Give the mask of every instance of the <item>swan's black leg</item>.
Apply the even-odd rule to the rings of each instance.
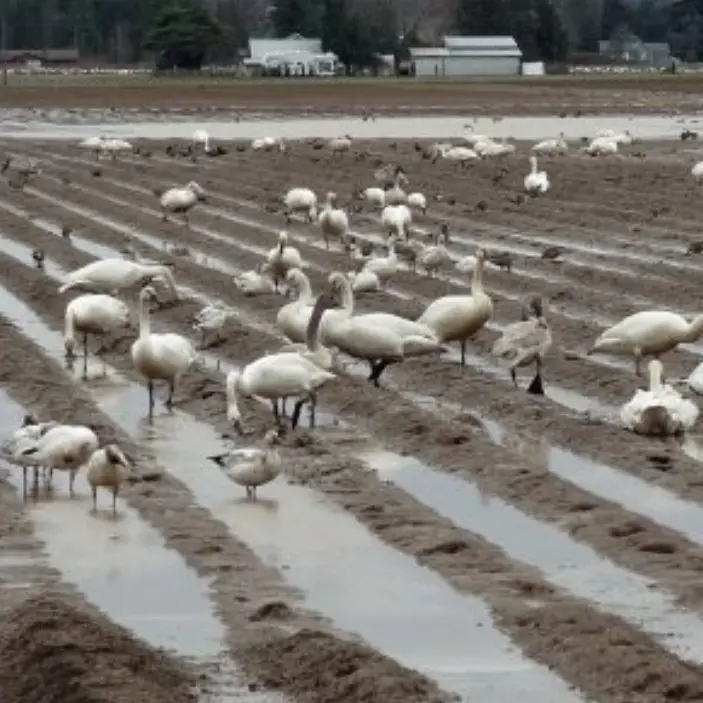
[[[175,390],[175,382],[169,382],[169,393],[165,404],[168,409],[172,409],[173,405],[173,398]]]
[[[510,371],[511,377],[513,381],[515,388],[519,387],[518,386],[517,378],[516,373],[516,371],[513,367]]]
[[[370,378],[374,385],[374,386],[379,387],[379,383],[380,377],[383,372],[392,362],[387,360],[380,360],[375,364],[374,369]]]
[[[316,423],[316,405],[317,401],[316,394],[312,393],[309,398],[310,407],[309,424],[310,428],[314,428]]]
[[[154,403],[154,384],[152,380],[149,380],[147,384],[149,399],[149,418],[153,417]]]
[[[23,500],[26,500],[27,496],[27,466],[23,467]]]
[[[281,415],[286,418],[286,397],[281,398]]]
[[[536,372],[535,376],[530,385],[527,389],[527,392],[538,395],[545,395],[541,374],[541,362],[539,358],[536,361]]]
[[[298,399],[295,403],[293,411],[291,418],[291,427],[294,431],[296,429],[300,418],[302,407],[306,399]]]
[[[274,419],[277,424],[280,424],[280,415],[278,405],[278,400],[274,398],[271,402]]]
[[[367,380],[369,381],[373,381],[374,380],[375,368],[375,361],[369,361],[370,371],[370,375],[369,375]]]
[[[460,343],[461,357],[461,365],[464,366],[466,365],[466,340],[462,340]]]

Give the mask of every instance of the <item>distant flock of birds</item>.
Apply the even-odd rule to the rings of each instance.
[[[289,427],[295,431],[305,404],[310,410],[310,427],[314,427],[318,392],[337,378],[340,353],[369,364],[368,380],[377,387],[384,370],[409,358],[442,353],[450,343],[459,343],[462,367],[466,365],[467,342],[492,318],[493,303],[483,284],[485,264],[510,269],[510,258],[491,261],[483,248],[457,262],[448,255],[449,231],[445,224],[430,246],[411,241],[413,211],[424,213],[428,207],[423,193],[405,191],[409,179],[401,167],[390,164],[373,172],[376,184],[360,191],[358,196],[381,211],[381,225],[387,237],[387,254],[376,257],[350,232],[348,214],[337,206],[335,193],[328,193],[320,210],[314,191],[296,186],[282,196],[287,223],[296,215],[319,230],[327,248],[335,241],[347,252],[356,270],[330,272],[325,289],[315,297],[301,255],[284,230],[257,270],[238,275],[233,282],[247,295],[280,292],[295,296],[278,310],[275,325],[290,342],[275,353],[267,354],[227,374],[225,385],[227,419],[243,434],[242,400],[257,398],[270,402],[276,427],[265,434],[262,447],[240,449],[209,457],[254,499],[257,487],[275,479],[283,466],[277,447],[285,433],[286,400],[294,401]],[[147,382],[149,418],[153,416],[155,382],[168,384],[167,408],[172,408],[176,386],[184,375],[200,361],[195,344],[180,334],[151,332],[150,306],[180,299],[172,270],[166,263],[142,260],[130,249],[124,258],[104,258],[70,273],[58,292],[80,292],[65,308],[65,354],[72,362],[79,342],[82,347],[84,378],[87,374],[88,336],[103,337],[134,326],[129,305],[118,296],[138,288],[138,334],[129,351],[135,369]],[[664,382],[660,356],[681,344],[697,341],[703,334],[703,314],[691,322],[672,312],[649,310],[630,315],[601,334],[587,353],[603,352],[633,356],[637,375],[642,375],[641,360],[649,358],[649,388],[639,389],[620,412],[625,428],[647,435],[670,435],[689,430],[698,419],[698,406]],[[99,486],[111,490],[114,510],[119,488],[131,470],[128,459],[114,443],[100,447],[95,428],[40,422],[29,416],[5,444],[5,451],[25,469],[33,466],[35,487],[41,470],[49,484],[54,470],[68,470],[70,492],[77,472],[85,465],[95,508]],[[415,321],[390,313],[355,313],[356,293],[380,291],[399,269],[401,258],[410,270],[420,265],[432,276],[448,262],[472,276],[470,292],[437,297]],[[520,320],[506,326],[491,352],[508,370],[517,388],[517,369],[535,364],[535,374],[526,391],[544,395],[542,370],[553,339],[542,298],[531,294],[522,302]],[[196,182],[159,194],[164,218],[179,212],[183,217],[207,196]],[[204,344],[208,334],[221,334],[233,310],[209,304],[196,317],[193,324]],[[546,195],[550,181],[532,154],[524,186],[530,197]],[[630,133],[597,135],[586,150],[590,154],[615,153],[620,144],[633,142]],[[470,149],[476,156],[513,146],[471,134],[471,147],[436,147],[442,159],[455,148]],[[562,137],[534,145],[534,153],[563,153],[567,147]],[[127,150],[119,141],[97,138],[89,144],[99,153]],[[703,363],[688,378],[689,387],[703,395]],[[334,153],[349,151],[351,139],[345,137],[329,142]],[[285,148],[282,139],[256,140],[259,149]],[[213,149],[205,132],[196,132],[193,143],[206,151]]]

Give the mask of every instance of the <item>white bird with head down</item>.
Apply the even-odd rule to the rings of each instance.
[[[623,425],[638,434],[664,436],[679,434],[689,430],[695,425],[699,414],[698,406],[690,400],[684,398],[672,387],[662,382],[663,366],[657,358],[649,361],[649,390],[638,389],[632,399],[622,407],[620,415]]]
[[[310,424],[314,427],[315,419],[314,412],[317,400],[317,392],[336,375],[320,367],[318,363],[297,352],[283,352],[263,356],[247,365],[240,371],[236,370],[229,373],[226,380],[227,410],[227,417],[238,431],[242,431],[242,421],[238,398],[257,396],[271,401],[275,420],[280,423],[278,399],[296,398],[291,424],[293,430],[297,427],[303,404],[309,402],[311,411]],[[308,335],[318,339],[319,327],[324,309],[324,297],[320,296],[310,319]]]
[[[146,305],[150,300],[158,301],[156,291],[148,285],[141,291],[139,301],[139,335],[131,348],[131,356],[135,368],[147,381],[149,400],[149,417],[153,417],[154,401],[154,380],[166,380],[170,389],[165,405],[170,409],[173,404],[173,397],[176,384],[197,360],[197,353],[190,341],[183,336],[173,333],[155,334],[151,332],[150,315]]]
[[[179,187],[169,189],[160,196],[160,204],[162,211],[162,217],[163,221],[168,221],[168,214],[182,214],[184,218],[184,222],[187,227],[190,227],[189,214],[190,210],[200,203],[207,202],[207,197],[204,191],[198,183],[194,181],[190,181],[186,186],[178,188]]]
[[[93,452],[87,464],[86,478],[91,490],[93,505],[93,511],[97,512],[97,494],[98,488],[107,488],[112,494],[112,513],[116,516],[116,502],[120,487],[131,472],[131,466],[127,458],[117,445],[109,444]]]
[[[87,376],[88,344],[88,336],[91,334],[102,337],[121,328],[129,328],[131,324],[129,307],[122,301],[112,296],[104,294],[84,294],[72,300],[66,307],[64,316],[65,320],[64,343],[67,358],[71,359],[75,357],[76,334],[81,334],[84,358],[83,363],[83,374]]]
[[[146,264],[121,258],[109,258],[94,261],[81,268],[69,273],[64,284],[60,286],[59,293],[63,293],[69,290],[77,290],[94,293],[101,293],[114,294],[133,287],[140,287],[156,281],[165,283],[169,289],[175,301],[179,298],[171,268],[161,264]]]
[[[627,317],[603,332],[588,351],[588,355],[599,352],[628,355],[635,357],[635,372],[641,376],[641,359],[649,356],[658,358],[661,354],[674,349],[681,343],[691,343],[697,341],[703,334],[703,314],[696,316],[690,323],[679,314],[667,311],[655,311],[651,310],[636,313]]]
[[[288,233],[284,230],[279,232],[277,246],[268,251],[266,258],[266,263],[273,278],[275,289],[277,292],[280,281],[284,279],[289,269],[293,268],[302,269],[303,265],[302,258],[297,248],[289,245]]]

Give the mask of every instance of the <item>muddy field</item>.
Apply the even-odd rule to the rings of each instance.
[[[701,79],[698,74],[660,75],[520,77],[466,82],[424,81],[406,78],[310,80],[295,79],[238,80],[229,78],[193,79],[134,77],[13,77],[0,93],[0,109],[27,109],[22,115],[12,114],[17,119],[47,118],[66,120],[94,119],[98,112],[107,121],[121,116],[133,119],[135,111],[154,119],[182,114],[208,116],[292,115],[349,114],[369,113],[390,115],[425,114],[509,115],[672,114],[697,112],[701,107]]]
[[[15,641],[29,641],[36,656],[56,656],[57,635],[36,633],[40,620],[22,602],[50,587],[63,595],[36,601],[77,633],[104,630],[105,644],[75,650],[74,700],[112,701],[108,688],[139,665],[130,700],[187,700],[229,700],[234,696],[316,702],[508,701],[518,696],[525,703],[694,701],[703,698],[703,479],[703,449],[695,433],[684,440],[652,440],[628,434],[618,426],[617,410],[641,384],[629,362],[585,352],[604,326],[636,310],[663,307],[689,314],[699,311],[700,260],[684,252],[699,237],[703,218],[689,168],[700,157],[686,144],[639,144],[610,159],[589,159],[577,154],[540,160],[553,185],[547,197],[525,201],[526,144],[515,155],[461,169],[422,160],[411,142],[357,143],[353,153],[337,159],[307,143],[294,143],[286,154],[262,154],[233,148],[220,158],[169,157],[164,143],[139,142],[143,155],[97,163],[70,143],[4,143],[6,155],[40,158],[43,170],[22,193],[4,185],[0,195],[0,363],[2,432],[9,433],[29,410],[44,418],[98,424],[101,439],[120,442],[140,474],[119,500],[119,520],[105,508],[91,517],[88,487],[82,481],[73,500],[59,476],[53,496],[43,492],[21,504],[21,472],[6,464],[0,491],[0,610],[13,626],[0,640],[0,681],[32,662],[15,654]],[[224,371],[281,347],[274,316],[285,301],[280,295],[243,296],[232,277],[259,264],[283,225],[280,196],[295,184],[337,192],[359,236],[380,237],[379,213],[359,208],[352,194],[371,183],[374,168],[387,160],[403,164],[412,185],[430,199],[428,213],[414,218],[414,237],[448,224],[457,259],[481,246],[514,254],[513,271],[486,270],[486,284],[496,306],[492,321],[470,343],[469,366],[460,368],[454,347],[442,358],[415,359],[389,369],[378,390],[365,381],[366,369],[350,365],[321,393],[317,428],[290,433],[284,441],[285,476],[263,488],[255,505],[206,458],[228,447],[253,445],[272,423],[268,406],[246,403],[246,436],[237,438],[225,417]],[[156,328],[193,336],[192,320],[206,299],[222,301],[236,312],[222,341],[204,351],[203,368],[191,371],[179,389],[174,414],[165,412],[161,390],[153,424],[146,423],[147,395],[129,360],[130,333],[109,344],[107,376],[92,359],[87,381],[63,360],[63,297],[56,290],[66,273],[99,257],[116,256],[129,241],[145,257],[171,261],[184,299],[154,312]],[[488,353],[502,326],[519,318],[518,299],[530,291],[546,297],[555,344],[545,365],[546,398],[526,394],[529,370],[521,374],[518,391]],[[416,316],[438,295],[466,291],[469,280],[456,272],[434,279],[402,269],[384,293],[359,296],[357,308]],[[350,269],[348,257],[336,248],[326,251],[315,229],[296,220],[288,229],[317,293],[331,271]],[[210,198],[193,213],[191,229],[161,221],[155,190],[197,179]],[[703,346],[691,345],[664,358],[668,379],[684,378],[694,369]],[[17,701],[59,700],[39,691],[17,685]],[[539,259],[547,246],[565,247],[559,262]],[[106,671],[104,657],[113,648],[124,667]],[[44,252],[44,271],[33,266],[32,250]],[[76,605],[82,599],[104,615],[87,614]],[[133,641],[106,618],[131,631],[144,642]]]

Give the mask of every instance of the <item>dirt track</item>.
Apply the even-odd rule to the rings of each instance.
[[[282,302],[279,296],[245,298],[222,267],[254,268],[280,228],[279,196],[292,185],[308,185],[320,193],[332,187],[346,204],[357,187],[369,185],[374,165],[383,159],[403,163],[414,188],[432,197],[428,216],[416,218],[415,228],[434,230],[441,221],[451,226],[456,256],[471,252],[476,244],[517,252],[512,273],[487,270],[487,284],[496,304],[493,323],[507,324],[519,314],[514,298],[536,290],[548,298],[555,346],[546,365],[547,397],[542,400],[513,389],[505,371],[474,367],[463,370],[451,359],[412,360],[388,372],[385,387],[376,391],[357,375],[343,375],[321,394],[320,405],[331,417],[318,429],[286,440],[287,478],[322,495],[367,527],[378,539],[434,570],[458,592],[479,596],[489,604],[498,624],[524,651],[596,701],[698,700],[703,694],[703,670],[678,658],[637,619],[636,625],[617,604],[599,608],[578,588],[556,578],[539,556],[516,558],[495,526],[450,509],[446,489],[424,493],[392,472],[376,475],[363,463],[362,450],[383,447],[429,464],[439,477],[453,475],[476,484],[484,496],[501,499],[573,538],[556,571],[578,562],[577,543],[592,547],[620,567],[650,578],[695,613],[701,610],[703,552],[696,514],[683,528],[675,515],[607,478],[593,482],[607,464],[632,478],[692,500],[703,500],[699,461],[691,448],[629,436],[616,426],[612,414],[639,386],[630,366],[614,367],[601,357],[581,357],[603,322],[655,305],[695,313],[699,277],[696,258],[682,254],[700,230],[698,192],[688,178],[693,155],[681,145],[642,145],[626,149],[624,159],[594,160],[576,156],[543,160],[554,187],[544,199],[520,202],[525,155],[477,164],[466,171],[422,161],[411,144],[364,144],[337,162],[308,144],[295,144],[287,155],[234,152],[218,159],[170,159],[159,143],[145,144],[153,156],[97,166],[71,145],[11,143],[7,150],[43,158],[44,172],[22,195],[8,189],[0,193],[0,235],[46,252],[47,273],[33,269],[31,259],[0,240],[1,286],[31,306],[49,328],[61,331],[65,300],[57,295],[51,265],[67,271],[93,260],[79,238],[120,250],[127,227],[157,240],[134,240],[142,255],[172,260],[178,282],[236,307],[240,314],[229,326],[227,339],[210,352],[239,365],[281,345],[272,323]],[[339,630],[339,623],[300,598],[289,564],[265,565],[245,534],[238,540],[167,464],[159,481],[137,482],[126,491],[126,500],[199,575],[215,577],[211,597],[227,632],[226,642],[251,687],[279,688],[298,699],[320,701],[427,701],[442,697],[431,680],[409,670]],[[144,473],[155,470],[149,443],[119,428],[95,400],[7,320],[0,328],[2,385],[17,403],[46,417],[99,424],[102,438],[119,440]],[[360,309],[415,315],[436,296],[465,286],[401,271],[386,294],[359,298]],[[210,369],[190,373],[178,394],[178,409],[227,434],[221,372]],[[152,189],[195,179],[209,192],[209,204],[195,212],[192,231],[160,220]],[[348,266],[341,252],[324,250],[312,229],[297,223],[289,228],[317,291],[331,269]],[[187,334],[198,303],[190,300],[156,313],[159,326]],[[29,530],[10,491],[3,494],[3,536]],[[135,379],[127,354],[132,337],[117,339],[105,359],[128,378]],[[664,359],[668,378],[686,376],[697,363],[691,351],[678,351]],[[257,436],[271,423],[266,408],[248,404],[246,424]],[[472,353],[486,365],[496,330],[483,330],[472,343]],[[352,229],[363,234],[378,234],[374,212],[352,215]],[[500,421],[510,432],[500,446],[483,430],[481,418]],[[561,264],[540,261],[540,250],[550,243],[567,247]],[[47,224],[84,226],[71,243],[47,231]],[[191,256],[172,256],[159,245],[162,241],[189,247]],[[346,546],[330,532],[331,547],[343,569]],[[13,591],[1,591],[5,608],[16,605]],[[342,628],[366,635],[363,621]],[[583,463],[552,449],[553,444],[575,454]],[[34,554],[39,548],[27,537],[26,551]],[[44,584],[57,576],[36,576]]]
[[[172,118],[175,114],[200,115],[234,114],[303,115],[372,113],[377,114],[553,115],[608,114],[676,114],[697,112],[701,108],[700,90],[701,78],[696,74],[683,75],[613,76],[522,78],[465,82],[441,81],[417,81],[413,79],[305,80],[288,79],[246,80],[216,79],[191,80],[140,78],[128,79],[78,79],[51,77],[49,84],[38,78],[5,86],[0,94],[0,108],[27,108],[26,120],[47,117],[52,120],[61,115],[73,123],[86,115],[91,122],[96,110],[109,120],[117,118],[133,119],[136,113]]]

